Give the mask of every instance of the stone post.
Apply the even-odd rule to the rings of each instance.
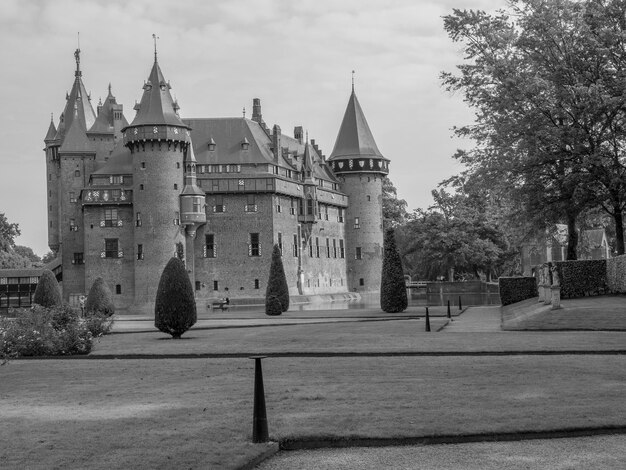
[[[546,262],[542,267],[544,278],[544,305],[549,305],[551,302],[551,297],[552,291],[551,293],[550,271],[550,267]]]
[[[551,268],[553,283],[551,287],[551,305],[552,305],[551,309],[553,310],[561,308],[560,303],[561,296],[560,295],[560,282],[556,265],[553,265]]]
[[[538,291],[538,302],[541,302],[540,303],[544,301],[544,284],[543,267],[540,265],[535,268],[536,270],[537,283]]]

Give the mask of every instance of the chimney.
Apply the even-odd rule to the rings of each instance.
[[[277,163],[278,158],[282,151],[281,144],[281,129],[279,125],[274,125],[272,135],[272,150],[274,155],[274,159]]]
[[[263,120],[262,118],[261,107],[260,99],[258,98],[254,98],[253,101],[253,105],[252,120],[258,122],[256,123],[262,124]]]

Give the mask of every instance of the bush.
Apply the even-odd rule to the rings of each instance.
[[[44,270],[40,278],[39,279],[37,287],[33,296],[33,303],[45,307],[54,307],[62,304],[62,299],[59,285],[54,274],[49,270]]]
[[[533,276],[529,276],[527,277],[501,277],[498,279],[499,285],[499,292],[502,306],[504,306],[538,296],[537,283],[537,279]]]
[[[283,312],[288,310],[289,306],[289,292],[282,261],[281,252],[279,247],[276,243],[273,248],[270,270],[266,292],[265,301],[266,315],[279,315]],[[280,303],[280,309],[275,303],[275,299]]]
[[[573,260],[571,261],[563,261],[554,263],[556,266],[561,288],[561,298],[574,298],[601,294],[607,292],[607,267],[606,260]]]
[[[160,331],[169,334],[176,340],[197,322],[196,305],[192,285],[183,263],[178,257],[172,257],[164,269],[159,282],[155,303],[155,325]]]
[[[405,281],[400,257],[396,246],[394,229],[387,229],[385,233],[384,242],[384,254],[382,267],[381,284],[380,301],[382,310],[388,313],[397,313],[406,310],[408,303]]]
[[[100,312],[92,312],[83,322],[85,328],[91,333],[94,338],[100,337],[109,333],[113,325],[113,321],[110,316]]]
[[[112,316],[115,312],[115,306],[114,306],[112,293],[105,282],[101,277],[97,277],[93,283],[86,300],[84,309],[87,316],[97,313],[107,316]]]
[[[14,319],[0,318],[0,356],[8,357],[86,354],[90,352],[93,346],[93,336],[87,327],[81,323],[78,314],[66,304],[57,307],[47,308],[36,305],[31,309],[18,309],[13,313],[17,314]]]
[[[606,260],[606,277],[608,290],[612,293],[626,293],[626,255],[622,255],[617,257]]]

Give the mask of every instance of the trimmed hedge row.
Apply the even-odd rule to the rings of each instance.
[[[622,255],[617,257],[606,260],[606,274],[607,286],[610,292],[615,293],[626,293],[626,255]]]
[[[535,276],[528,276],[526,277],[501,277],[498,279],[499,285],[499,290],[502,306],[504,306],[538,296],[537,283]]]
[[[561,290],[561,298],[574,298],[595,295],[599,295],[607,292],[606,260],[583,260],[561,261],[555,263],[560,282]]]

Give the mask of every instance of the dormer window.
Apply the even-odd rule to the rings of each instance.
[[[241,144],[242,151],[243,150],[248,150],[249,146],[249,142],[245,136],[244,139]]]
[[[211,151],[215,151],[216,147],[216,144],[212,136],[208,144],[208,150]]]

